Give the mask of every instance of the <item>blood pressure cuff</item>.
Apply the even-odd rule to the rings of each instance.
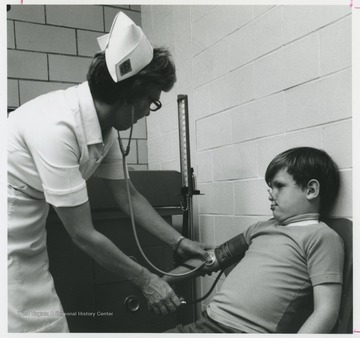
[[[215,248],[214,252],[219,265],[222,270],[233,264],[237,262],[243,258],[245,253],[249,246],[248,245],[243,234],[241,234]]]

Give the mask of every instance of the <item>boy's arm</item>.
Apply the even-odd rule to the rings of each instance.
[[[192,273],[180,277],[168,276],[164,276],[163,279],[170,283],[177,282],[189,278],[194,278],[200,275],[210,274],[216,271],[225,269],[241,260],[249,246],[246,240],[244,233],[238,235],[220,245],[213,250],[208,250],[208,258],[206,262],[197,258],[190,259],[173,270],[171,273],[176,274],[185,273],[196,268],[196,267],[203,266]]]
[[[340,306],[342,285],[340,284],[320,284],[313,287],[314,297],[314,311],[305,322],[297,333],[330,333],[336,322]]]

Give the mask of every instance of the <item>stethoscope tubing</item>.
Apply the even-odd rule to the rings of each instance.
[[[136,244],[141,254],[144,259],[153,269],[161,274],[170,276],[175,277],[181,277],[190,275],[200,269],[205,265],[206,261],[202,262],[199,266],[194,269],[184,273],[178,274],[163,271],[154,265],[147,257],[141,247],[138,237],[136,229],[134,213],[131,195],[130,190],[129,178],[127,172],[127,167],[126,156],[129,154],[134,122],[134,107],[132,107],[132,114],[130,134],[126,150],[124,148],[121,139],[119,131],[117,131],[118,135],[118,141],[120,149],[122,154],[123,160],[123,168],[128,201],[129,205],[129,210],[132,229]]]

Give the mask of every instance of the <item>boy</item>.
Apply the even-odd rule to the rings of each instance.
[[[167,332],[202,333],[329,333],[337,320],[341,297],[344,248],[341,238],[323,222],[319,221],[333,204],[339,188],[339,179],[338,168],[327,153],[318,149],[302,147],[288,150],[275,157],[266,170],[265,179],[270,188],[269,193],[270,207],[274,217],[266,222],[259,222],[249,227],[241,236],[248,248],[243,259],[238,263],[225,280],[220,290],[211,301],[201,319],[184,327],[180,325]],[[220,269],[218,261],[210,267],[202,267],[203,273]],[[169,283],[177,278],[164,277]],[[173,272],[181,272],[185,268],[179,267]]]

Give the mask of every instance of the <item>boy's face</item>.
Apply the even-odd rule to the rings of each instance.
[[[303,189],[297,185],[292,176],[288,173],[286,169],[282,169],[274,176],[270,183],[271,191],[271,195],[269,195],[269,199],[271,202],[271,208],[274,217],[277,221],[282,222],[290,217],[310,212],[308,199],[306,198],[307,194],[307,189]]]

